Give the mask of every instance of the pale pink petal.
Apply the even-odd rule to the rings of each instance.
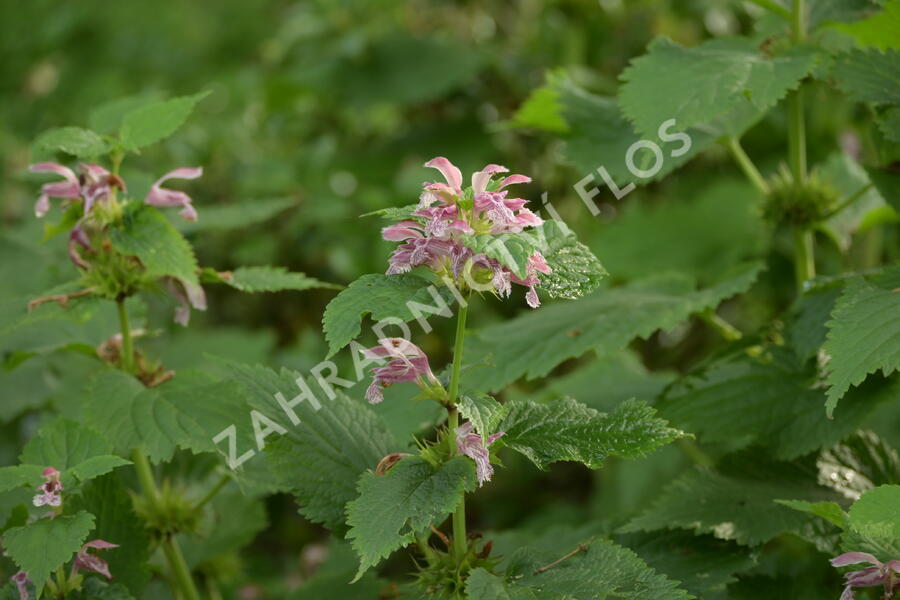
[[[383,239],[390,241],[404,241],[413,238],[423,238],[424,236],[421,230],[421,226],[414,221],[406,220],[393,225],[383,228],[382,233]]]
[[[502,180],[498,189],[501,190],[510,185],[522,183],[529,183],[532,181],[530,177],[523,175],[519,174],[515,174],[507,177]]]
[[[119,547],[119,545],[111,543],[101,539],[98,539],[91,541],[84,544],[84,548],[106,549],[110,549]]]
[[[485,192],[487,185],[493,174],[500,172],[508,172],[508,168],[495,164],[489,164],[481,171],[473,173],[471,180],[474,193],[477,194]]]
[[[527,304],[532,308],[537,308],[541,305],[540,300],[534,286],[530,286],[528,291],[525,296]]]
[[[458,193],[461,189],[462,181],[462,175],[460,170],[447,159],[443,157],[437,157],[423,164],[424,166],[434,168],[440,171],[449,185]]]
[[[35,204],[34,207],[35,217],[41,218],[45,216],[49,211],[50,207],[49,197],[45,194],[41,194]]]
[[[876,557],[868,553],[858,552],[849,552],[840,555],[830,560],[831,566],[838,567],[845,566],[853,564],[868,563],[875,565],[879,565],[881,564]]]

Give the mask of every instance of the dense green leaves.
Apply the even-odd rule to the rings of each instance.
[[[197,263],[190,245],[159,210],[145,205],[128,206],[119,226],[110,228],[109,236],[113,246],[117,251],[138,257],[146,268],[150,276],[171,276],[190,283],[197,283]]]
[[[323,317],[323,327],[329,346],[329,356],[333,355],[353,340],[361,332],[360,320],[368,314],[375,321],[385,320],[389,323],[399,320],[406,322],[420,317],[424,318],[434,313],[447,317],[453,316],[448,303],[449,294],[444,287],[440,289],[429,281],[416,275],[410,274],[388,275],[371,274],[360,277],[328,304]]]
[[[486,395],[479,395],[475,396],[463,396],[459,399],[457,407],[461,416],[465,419],[472,422],[476,432],[485,437],[498,431],[498,426],[508,411],[508,406],[502,405],[494,399]]]
[[[833,412],[838,402],[851,386],[859,385],[868,375],[880,369],[886,376],[900,368],[900,293],[882,288],[861,278],[855,278],[847,283],[835,307],[829,326],[828,340],[823,348],[832,356],[828,364],[829,373],[827,379],[829,385],[827,407],[829,415]]]
[[[878,104],[900,104],[900,50],[890,50],[883,52],[872,50],[853,50],[837,59],[833,74],[840,89],[857,101]]]
[[[122,118],[119,134],[121,142],[130,150],[134,151],[164,139],[172,134],[183,125],[197,103],[210,93],[203,92],[194,95],[147,103],[125,114]]]
[[[471,390],[496,391],[523,376],[532,379],[543,376],[564,360],[576,357],[591,349],[606,353],[620,350],[636,337],[645,337],[657,330],[671,328],[695,313],[715,306],[724,299],[749,289],[761,268],[760,263],[750,263],[734,269],[718,283],[708,288],[696,290],[690,278],[673,274],[655,276],[620,288],[600,290],[580,300],[543,307],[500,324],[485,327],[467,342],[466,360],[479,365],[464,374],[462,388]]]
[[[797,48],[779,56],[767,56],[749,39],[725,38],[708,41],[694,48],[685,48],[661,36],[650,44],[647,54],[634,60],[621,76],[624,83],[619,95],[623,112],[634,124],[638,132],[647,135],[654,134],[663,122],[675,118],[674,128],[681,131],[750,106],[760,111],[770,108],[811,71],[816,61],[815,55],[807,48]],[[666,90],[661,100],[660,90]]]
[[[89,513],[82,511],[74,515],[39,520],[26,526],[13,528],[5,532],[3,539],[3,545],[12,559],[20,569],[27,572],[36,589],[39,596],[45,583],[54,570],[70,560],[85,542],[94,524],[94,517]]]
[[[384,475],[364,473],[358,484],[359,497],[347,505],[347,522],[350,527],[347,537],[360,557],[360,564],[357,579],[367,570],[399,548],[412,542],[415,534],[427,528],[433,522],[438,523],[458,505],[464,494],[475,490],[475,470],[472,461],[464,457],[456,457],[436,468],[421,458],[411,457],[401,460]]]
[[[45,132],[37,140],[34,145],[38,150],[55,152],[60,151],[78,158],[90,158],[98,156],[108,151],[108,145],[101,137],[94,132],[80,127],[64,127]]]
[[[541,403],[528,400],[514,400],[507,405],[509,412],[499,428],[506,433],[502,439],[507,446],[523,454],[542,469],[556,461],[573,461],[580,462],[591,468],[599,468],[609,456],[632,458],[644,456],[657,448],[682,436],[682,432],[668,426],[665,421],[655,416],[655,410],[640,402],[627,400],[609,415],[596,411],[570,398],[562,398],[551,402]]]
[[[862,495],[851,507],[849,513],[849,522],[852,529],[861,535],[869,537],[895,540],[900,539],[900,494],[900,485],[884,485],[871,490]]]

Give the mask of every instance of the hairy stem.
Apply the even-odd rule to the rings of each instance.
[[[753,162],[744,150],[739,141],[736,137],[728,137],[726,144],[739,166],[745,175],[758,191],[764,195],[768,195],[770,190],[768,184]]]
[[[170,535],[165,538],[162,544],[162,547],[181,593],[184,600],[199,600],[200,597],[180,547],[174,537]]]
[[[231,481],[230,475],[226,473],[222,477],[218,483],[198,502],[194,509],[198,511],[202,509]]]
[[[697,314],[703,321],[712,327],[727,341],[734,341],[742,339],[742,332],[736,328],[721,317],[711,308]]]
[[[791,170],[795,185],[804,185],[807,177],[806,133],[803,100],[803,87],[802,82],[796,90],[790,93],[787,100],[788,112],[789,153]],[[802,291],[803,283],[815,276],[814,243],[813,233],[807,228],[796,227],[794,233],[794,253],[795,273],[798,289]],[[802,44],[806,39],[805,12],[805,0],[793,0],[791,18],[793,44]]]
[[[464,344],[468,306],[468,297],[460,306],[457,316],[456,330],[448,400],[452,407],[449,411],[448,418],[449,443],[451,444],[451,451],[455,451],[456,445],[456,430],[459,424],[459,414],[455,405],[458,399],[458,394]],[[453,554],[458,562],[462,561],[467,551],[466,530],[465,498],[463,497],[452,516],[453,548]]]
[[[131,335],[127,312],[124,299],[118,299],[117,306],[121,332],[122,336],[121,357],[121,361],[122,369],[128,373],[132,373],[134,366],[134,359],[133,340]]]

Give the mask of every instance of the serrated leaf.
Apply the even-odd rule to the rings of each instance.
[[[461,416],[472,423],[477,433],[484,437],[490,436],[498,431],[498,426],[507,413],[509,408],[487,395],[478,395],[474,396],[462,396],[457,403],[457,407]]]
[[[839,88],[855,101],[879,104],[900,104],[900,50],[889,50],[882,52],[875,50],[865,50],[855,49],[835,59],[833,75]]]
[[[500,324],[485,327],[467,339],[465,361],[476,366],[463,374],[463,390],[491,392],[502,389],[522,376],[532,379],[542,377],[566,359],[577,357],[592,349],[604,354],[620,350],[637,337],[646,337],[659,329],[669,329],[686,319],[692,314],[715,306],[724,299],[748,289],[763,266],[759,263],[747,263],[730,270],[718,284],[696,291],[690,278],[674,274],[663,274],[614,289],[603,289],[576,301],[551,305],[524,314]]]
[[[881,288],[861,278],[855,278],[847,283],[836,305],[828,326],[828,339],[823,349],[832,357],[827,366],[829,370],[826,381],[828,385],[826,408],[830,417],[841,398],[851,386],[857,386],[870,374],[880,369],[886,377],[900,367],[900,293]]]
[[[197,94],[148,103],[124,115],[119,132],[120,141],[129,149],[133,151],[157,142],[169,136],[182,126],[198,102],[207,96],[210,92],[202,92]]]
[[[873,15],[866,19],[851,23],[843,23],[835,25],[835,28],[853,37],[860,46],[867,47],[874,47],[884,51],[889,48],[900,49],[900,38],[897,34],[900,29],[900,3],[893,0],[884,5],[884,11]]]
[[[433,294],[437,294],[449,304],[450,295],[446,288],[438,288],[426,279],[412,274],[385,275],[381,274],[363,275],[340,293],[327,305],[323,317],[323,327],[329,346],[328,358],[332,356],[349,343],[361,332],[361,319],[369,314],[374,321],[392,318],[407,321],[417,318],[410,308],[410,303],[415,303],[436,306]],[[420,311],[421,315],[427,316],[427,312]]]
[[[647,531],[676,528],[692,530],[699,534],[711,534],[720,539],[732,540],[741,545],[757,546],[785,532],[806,532],[818,519],[775,503],[775,499],[799,499],[811,502],[834,501],[839,499],[835,493],[817,485],[815,477],[804,465],[763,461],[752,454],[737,457],[717,470],[697,466],[669,484],[649,508],[620,530],[624,532]]]
[[[42,469],[51,466],[61,471],[64,483],[71,483],[72,476],[80,483],[105,474],[120,466],[130,464],[130,462],[112,454],[113,449],[110,443],[95,431],[68,419],[58,419],[50,425],[40,428],[24,448],[20,457],[21,462],[28,465],[36,465]]]
[[[468,600],[691,600],[693,596],[679,588],[679,584],[654,570],[632,551],[607,540],[599,539],[591,542],[584,551],[575,554],[548,569],[533,558],[529,559],[525,556],[516,569],[508,572],[509,580],[495,576],[482,569],[473,571],[466,588]]]
[[[398,221],[413,219],[412,213],[416,211],[419,205],[418,202],[400,207],[389,207],[362,214],[360,217],[377,216],[389,221]]]
[[[121,223],[109,229],[109,238],[116,250],[125,254],[138,257],[152,276],[171,276],[192,283],[197,283],[197,264],[192,248],[185,238],[174,228],[162,212],[153,207],[144,205],[127,208]]]
[[[148,104],[159,100],[158,94],[151,93],[119,98],[101,104],[91,111],[88,122],[92,129],[103,134],[113,134],[120,128],[123,118],[128,114]]]
[[[263,367],[253,367],[226,362],[232,387],[237,386],[244,399],[246,410],[255,409],[286,427],[287,432],[278,438],[272,437],[266,440],[266,461],[278,477],[281,488],[292,492],[297,498],[301,513],[312,521],[322,524],[341,535],[345,530],[344,505],[357,496],[356,483],[362,473],[375,467],[383,457],[402,448],[395,442],[378,416],[366,405],[337,391],[334,399],[328,400],[319,389],[314,392],[321,400],[320,409],[308,399],[298,401],[292,409],[301,422],[293,425],[274,396],[279,393],[289,402],[301,393],[296,382],[299,374],[285,370],[278,373]]]
[[[869,491],[862,495],[851,507],[849,511],[849,519],[850,527],[857,533],[864,536],[879,539],[896,540],[900,539],[900,485],[883,485]]]
[[[337,285],[323,282],[299,272],[290,272],[283,267],[265,266],[252,266],[248,267],[240,267],[231,272],[223,273],[209,273],[208,277],[244,292],[273,292],[287,290],[303,290],[315,288],[340,289]]]
[[[400,460],[384,476],[366,472],[361,476],[358,485],[359,497],[347,505],[347,522],[350,527],[347,537],[360,558],[360,565],[356,578],[398,549],[412,542],[415,534],[426,528],[432,523],[441,521],[455,509],[466,493],[475,490],[475,464],[467,458],[457,456],[436,468],[421,458],[409,457]]]
[[[563,108],[560,102],[560,93],[558,87],[551,82],[533,90],[514,114],[510,122],[514,127],[525,128],[531,128],[558,133],[565,133],[569,132],[569,127],[562,115]]]
[[[545,245],[541,251],[552,271],[548,274],[541,274],[539,287],[551,297],[574,300],[593,292],[608,273],[589,247],[578,241],[576,237],[564,224],[549,220],[542,226],[545,237]]]
[[[90,158],[99,156],[109,150],[107,143],[95,132],[79,127],[64,127],[44,132],[36,141],[34,146],[40,150],[55,152],[60,151],[78,158]]]
[[[12,559],[21,570],[26,571],[34,585],[39,599],[42,592],[44,584],[55,569],[69,561],[84,543],[94,524],[94,517],[84,510],[74,515],[57,517],[50,519],[41,519],[28,525],[11,529],[4,534],[3,545]]]
[[[711,121],[748,106],[758,110],[765,110],[773,106],[810,73],[816,63],[816,56],[810,49],[799,47],[779,56],[771,57],[762,53],[753,41],[742,38],[722,38],[711,40],[692,48],[685,48],[664,37],[658,37],[649,45],[647,54],[634,60],[621,76],[623,83],[619,96],[623,112],[634,124],[638,132],[647,135],[653,134],[662,123],[670,119],[676,119],[675,129],[682,130]],[[665,90],[664,96],[659,98],[659,90]]]
[[[640,401],[625,401],[611,414],[601,413],[570,398],[562,398],[541,404],[530,400],[513,400],[507,404],[508,414],[499,427],[505,434],[502,439],[505,445],[525,455],[540,469],[545,469],[552,463],[560,461],[573,461],[580,462],[593,469],[599,468],[610,455],[631,458],[641,457],[685,434],[669,426],[665,421],[655,416],[655,410]]]
[[[45,467],[37,465],[18,465],[16,466],[8,466],[0,468],[0,493],[8,491],[26,485],[35,489],[43,480],[41,475]]]

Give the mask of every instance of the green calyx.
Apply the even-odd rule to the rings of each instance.
[[[836,189],[830,184],[822,179],[813,171],[805,181],[798,182],[787,168],[783,166],[770,180],[770,192],[766,199],[764,215],[767,220],[777,224],[783,223],[803,228],[807,228],[826,219],[838,203],[839,195]]]

